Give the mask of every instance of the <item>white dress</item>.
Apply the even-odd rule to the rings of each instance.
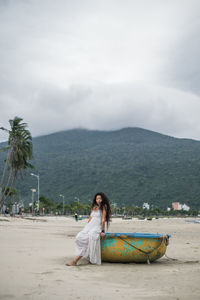
[[[76,255],[78,256],[82,256],[88,258],[92,264],[101,264],[101,257],[100,242],[101,224],[102,212],[99,208],[99,210],[93,210],[91,214],[92,219],[90,221],[84,228],[83,230],[78,233],[76,237],[75,242]]]

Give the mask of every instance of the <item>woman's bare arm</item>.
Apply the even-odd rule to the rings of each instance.
[[[105,231],[105,227],[106,215],[106,210],[104,207],[103,209],[101,221],[101,224],[102,228],[101,237],[105,236],[104,229]]]
[[[92,209],[89,217],[88,222],[89,224],[90,220],[91,222],[92,216],[91,217]]]

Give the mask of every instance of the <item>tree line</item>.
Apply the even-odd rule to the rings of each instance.
[[[188,211],[181,210],[177,211],[172,210],[168,211],[167,209],[155,208],[145,209],[141,207],[133,206],[127,206],[123,205],[119,207],[111,204],[111,209],[113,217],[137,217],[141,218],[152,217],[159,217],[163,216],[168,217],[178,216],[176,217],[193,216],[198,216],[198,209],[191,209]],[[79,215],[89,216],[91,209],[91,204],[84,204],[78,201],[74,201],[69,204],[63,204],[63,202],[56,202],[44,196],[40,196],[40,201],[39,208],[40,206],[39,215],[73,215],[76,213]],[[25,211],[27,213],[31,213],[31,208],[26,208]],[[34,213],[37,213],[36,201],[34,207]]]

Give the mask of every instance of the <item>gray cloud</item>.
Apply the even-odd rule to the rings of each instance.
[[[17,115],[22,117],[29,125],[33,136],[78,127],[107,130],[130,126],[142,127],[178,137],[186,137],[199,139],[200,133],[199,108],[199,63],[197,56],[199,45],[199,22],[198,15],[199,1],[179,1],[142,0],[128,1],[113,0],[109,1],[80,0],[74,1],[32,0],[26,1],[0,1],[0,125],[8,128],[8,120]],[[4,139],[5,135],[0,134],[0,140]]]
[[[23,116],[30,126],[31,131],[35,135],[39,135],[66,129],[77,127],[106,130],[111,129],[116,129],[129,126],[134,126],[146,128],[174,136],[188,137],[199,139],[200,133],[199,120],[200,103],[198,97],[194,95],[174,89],[145,84],[108,84],[110,85],[89,86],[91,87],[79,86],[73,86],[66,90],[62,90],[55,87],[41,89],[35,96],[33,100],[27,101],[26,95],[21,101],[19,106],[10,107],[10,113],[13,117],[15,114]],[[10,103],[12,105],[12,98]]]
[[[200,62],[199,58],[200,48],[200,1],[193,1],[191,6],[188,7],[188,11],[183,23],[179,36],[169,50],[167,63],[164,68],[162,77],[164,82],[170,86],[176,87],[176,88],[192,92],[193,93],[200,94]]]

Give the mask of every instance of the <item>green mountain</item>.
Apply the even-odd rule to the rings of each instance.
[[[104,191],[109,197],[111,201],[120,204],[140,205],[144,202],[165,208],[173,202],[187,203],[191,208],[200,208],[200,142],[188,139],[178,139],[150,131],[138,128],[126,128],[115,131],[94,131],[78,129],[60,132],[44,136],[37,137],[33,139],[34,151],[34,159],[33,163],[35,167],[34,173],[40,175],[40,194],[50,198],[56,201],[62,201],[60,194],[65,195],[65,204],[74,201],[75,197],[79,198],[81,202],[86,203],[90,200],[97,191]],[[27,175],[22,183],[18,184],[17,188],[20,189],[21,196],[27,203],[31,201],[31,188],[37,188],[37,178],[27,173]]]

